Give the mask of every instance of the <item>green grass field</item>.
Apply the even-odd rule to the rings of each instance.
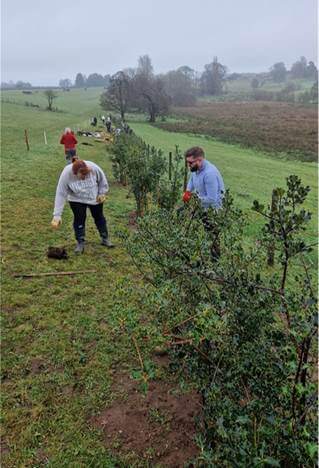
[[[313,84],[313,80],[307,79],[296,79],[288,78],[285,82],[281,83],[277,83],[272,81],[266,81],[260,89],[267,91],[279,91],[284,88],[288,84],[294,84],[299,91],[310,90]],[[251,79],[244,78],[240,78],[232,81],[227,81],[227,88],[230,93],[235,92],[247,92],[252,90],[251,83]]]
[[[218,142],[208,138],[168,132],[158,129],[144,123],[133,123],[132,126],[137,134],[144,138],[146,142],[162,149],[167,153],[177,145],[184,151],[189,147],[198,145],[204,148],[208,159],[216,165],[222,173],[226,187],[230,189],[239,207],[248,211],[255,198],[264,203],[270,202],[272,189],[276,187],[285,187],[285,178],[291,174],[297,174],[303,182],[312,188],[306,206],[314,215],[308,232],[308,236],[311,242],[315,242],[317,237],[317,196],[318,192],[317,179],[317,165],[313,163],[306,163],[282,160],[275,160],[268,155],[256,151]],[[251,226],[251,233],[255,232],[260,225],[258,217],[251,212],[250,215],[254,221]]]
[[[89,419],[109,405],[116,397],[112,384],[117,373],[130,373],[139,365],[129,330],[134,330],[138,336],[150,332],[142,319],[143,311],[142,295],[144,286],[116,234],[119,229],[127,227],[128,215],[134,208],[133,198],[127,198],[127,190],[117,185],[112,177],[109,156],[104,144],[80,145],[89,139],[81,138],[77,149],[81,158],[96,162],[104,169],[111,183],[110,194],[105,209],[112,238],[118,247],[110,252],[101,246],[92,219],[88,219],[86,253],[78,258],[73,253],[74,242],[70,209],[66,206],[61,229],[55,233],[50,226],[57,180],[64,165],[63,148],[58,139],[65,126],[87,128],[90,116],[102,114],[98,101],[101,88],[60,93],[54,104],[64,112],[52,112],[24,106],[25,100],[46,107],[46,102],[40,91],[33,95],[24,95],[20,92],[5,92],[2,97],[19,103],[3,103],[2,108],[2,338],[2,466],[7,467],[28,466],[77,467],[155,466],[133,454],[126,454],[117,446],[118,454],[113,456],[104,446],[101,433],[92,427]],[[273,186],[284,186],[287,175],[296,174],[312,189],[306,206],[315,214],[306,236],[313,242],[317,231],[317,168],[315,164],[277,160],[258,152],[220,143],[208,138],[164,132],[145,123],[134,121],[131,126],[147,142],[168,152],[178,144],[183,151],[190,146],[199,145],[204,147],[208,158],[218,166],[238,205],[248,211],[255,197],[263,202],[269,200]],[[59,277],[39,277],[31,279],[14,278],[13,273],[34,273],[94,269],[96,273]],[[49,245],[65,246],[71,256],[66,262],[46,259],[46,251]],[[143,356],[147,356],[154,344],[145,341],[140,345]],[[260,224],[255,215],[249,212],[254,222],[248,235],[253,235]],[[24,129],[29,131],[30,151],[25,150]],[[44,145],[43,131],[47,133],[48,145]],[[129,304],[131,315],[125,315]]]
[[[235,80],[227,80],[224,88],[225,94],[218,96],[205,96],[199,99],[203,102],[236,101],[251,99],[253,91],[251,84],[253,74],[251,78],[244,78],[242,77]],[[257,90],[271,92],[278,92],[284,89],[288,85],[293,84],[295,87],[294,95],[296,102],[300,94],[306,91],[310,91],[315,81],[308,79],[293,79],[289,77],[285,82],[279,83],[270,80],[263,83]]]

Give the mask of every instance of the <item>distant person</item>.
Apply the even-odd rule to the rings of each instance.
[[[95,115],[91,120],[91,124],[92,126],[96,126],[97,124],[97,118]]]
[[[64,132],[60,140],[60,144],[64,144],[65,152],[66,164],[71,164],[72,160],[72,159],[76,157],[76,150],[77,140],[73,132],[70,128],[65,128]]]
[[[84,252],[85,242],[85,224],[87,207],[90,210],[97,228],[101,237],[101,245],[111,248],[115,246],[110,242],[106,220],[103,214],[103,206],[109,187],[106,177],[102,169],[96,164],[90,161],[76,160],[70,165],[66,166],[62,172],[57,186],[53,218],[51,224],[53,228],[57,229],[62,224],[62,215],[66,200],[68,200],[74,216],[73,226],[77,242],[75,253],[80,254]]]
[[[105,123],[107,130],[110,134],[111,131],[111,127],[112,123],[110,116],[108,116],[106,120],[106,123]]]
[[[196,193],[201,202],[204,211],[202,218],[205,230],[209,233],[212,242],[211,247],[211,255],[213,261],[217,261],[220,256],[220,245],[219,236],[220,234],[217,228],[210,223],[207,215],[206,210],[211,207],[215,209],[219,209],[222,207],[223,197],[225,190],[223,179],[217,167],[205,159],[204,149],[198,147],[192,147],[185,152],[185,159],[191,173],[191,176],[187,185],[187,189],[183,195],[183,199],[184,203],[189,203],[193,193]]]
[[[101,120],[103,124],[104,125],[105,125],[106,119],[104,115],[101,116]]]

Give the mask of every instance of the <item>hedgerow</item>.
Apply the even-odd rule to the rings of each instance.
[[[116,179],[124,185],[130,184],[130,190],[133,194],[135,198],[137,216],[142,216],[147,210],[151,201],[162,208],[171,209],[175,206],[180,197],[182,185],[182,178],[183,166],[180,164],[183,158],[178,147],[175,148],[174,157],[171,156],[169,160],[165,157],[162,151],[148,145],[140,138],[134,134],[128,135],[124,133],[116,137],[114,144],[112,146],[112,159],[113,173]]]
[[[172,361],[181,378],[188,377],[196,386],[202,397],[203,411],[200,442],[202,450],[197,463],[201,466],[286,466],[315,466],[317,449],[316,440],[316,386],[314,378],[315,345],[314,340],[317,333],[317,303],[307,254],[311,249],[301,237],[311,215],[301,207],[309,191],[295,175],[287,179],[287,189],[276,188],[276,205],[265,207],[255,200],[253,210],[265,218],[266,223],[260,235],[249,245],[245,233],[248,221],[246,215],[236,207],[230,194],[226,192],[222,209],[203,212],[198,199],[194,196],[190,204],[179,210],[154,209],[139,220],[137,231],[125,237],[126,246],[134,262],[152,286],[148,291],[148,300],[152,305],[157,326],[161,330],[163,344],[169,347]],[[275,249],[276,265],[273,269],[266,266],[270,241]],[[213,255],[215,243],[218,239],[220,256]]]

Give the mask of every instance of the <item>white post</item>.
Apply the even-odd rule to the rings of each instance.
[[[44,140],[46,146],[47,144],[47,140],[46,133],[44,130]]]

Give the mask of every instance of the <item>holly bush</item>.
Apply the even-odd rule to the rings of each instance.
[[[183,156],[178,146],[176,146],[175,149],[174,154],[172,154],[171,167],[168,175],[167,171],[160,179],[159,182],[158,191],[156,195],[155,200],[159,207],[170,211],[175,208],[177,204],[181,197],[182,188],[183,180],[183,165],[182,163],[184,160]]]
[[[113,174],[116,180],[122,184],[126,186],[128,184],[127,165],[129,157],[133,147],[139,147],[142,145],[142,141],[138,137],[134,135],[129,135],[122,131],[118,136],[116,136],[111,148],[112,152],[112,158],[111,156]]]
[[[173,208],[181,194],[182,176],[182,171],[180,163],[183,158],[179,149],[176,146],[172,166],[172,176],[170,181],[168,177],[168,161],[164,156],[162,151],[148,145],[140,138],[133,134],[129,135],[122,133],[116,138],[112,148],[112,161],[113,173],[116,179],[124,185],[129,184],[136,201],[136,211],[138,216],[142,216],[147,210],[151,201],[168,210]]]
[[[147,300],[152,306],[156,322],[181,378],[188,376],[201,394],[203,407],[201,447],[202,451],[197,462],[198,466],[283,466],[288,467],[315,466],[317,450],[316,439],[316,386],[314,376],[316,352],[314,340],[317,333],[317,301],[311,275],[311,265],[307,255],[309,248],[302,236],[311,215],[301,207],[309,191],[296,176],[289,176],[286,190],[278,188],[276,206],[266,208],[256,201],[252,209],[265,218],[266,223],[259,237],[248,243],[245,233],[248,221],[246,215],[236,207],[229,191],[225,194],[223,206],[220,210],[210,209],[204,213],[196,196],[180,210],[153,209],[139,221],[137,232],[126,235],[125,242],[132,259],[150,285]],[[274,243],[279,264],[270,270],[267,266],[267,248],[270,241]]]

